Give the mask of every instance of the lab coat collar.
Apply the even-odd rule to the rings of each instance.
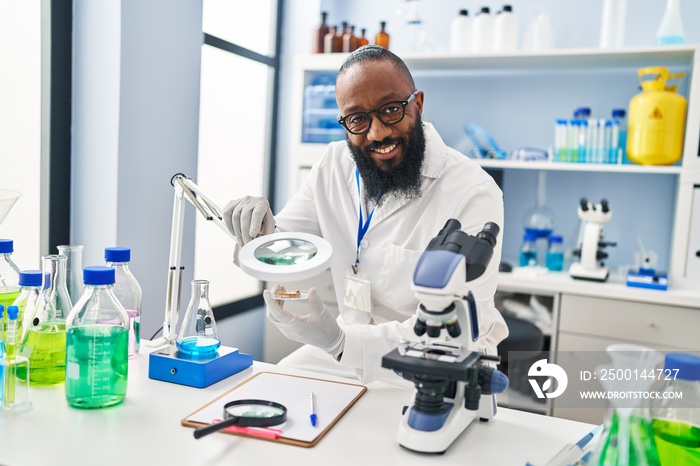
[[[432,185],[432,179],[438,178],[444,169],[446,162],[448,149],[444,142],[431,123],[424,122],[423,125],[426,143],[426,152],[424,161],[421,168],[422,182],[422,192],[423,196],[430,185]],[[377,224],[390,216],[410,201],[392,197],[385,200],[382,204],[374,213],[372,220],[372,224]],[[347,183],[348,190],[353,199],[356,211],[359,219],[359,199],[354,170],[354,168],[349,175]],[[365,209],[366,205],[363,201],[363,212],[365,219],[367,215]],[[352,156],[347,149],[345,156],[352,158]]]

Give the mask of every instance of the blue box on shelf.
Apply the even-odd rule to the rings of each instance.
[[[647,269],[641,268],[636,271],[629,271],[627,275],[626,285],[630,287],[634,287],[661,290],[668,290],[668,276],[664,273],[658,273],[652,269]]]
[[[150,353],[149,358],[149,369],[148,374],[149,378],[199,388],[204,388],[241,371],[251,366],[253,362],[252,356],[241,352],[236,348],[221,346],[216,353],[208,357],[200,357],[194,358],[181,353],[174,344],[160,350]]]

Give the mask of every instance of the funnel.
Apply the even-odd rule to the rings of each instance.
[[[21,195],[21,193],[19,192],[7,189],[0,189],[0,224],[2,223],[7,215]]]

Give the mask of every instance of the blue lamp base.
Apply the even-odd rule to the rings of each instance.
[[[218,351],[209,356],[192,357],[180,352],[175,345],[150,353],[148,374],[149,378],[199,388],[204,388],[241,371],[251,366],[254,358],[250,355],[242,353],[236,348],[221,346]]]

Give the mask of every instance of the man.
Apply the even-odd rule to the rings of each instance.
[[[266,289],[264,296],[268,318],[289,338],[307,344],[282,361],[309,369],[338,373],[333,367],[353,373],[366,383],[391,373],[381,367],[381,358],[397,346],[401,339],[417,340],[413,330],[418,303],[411,290],[413,270],[426,246],[450,218],[458,219],[467,233],[474,235],[489,221],[503,227],[502,193],[493,180],[479,165],[445,145],[433,126],[421,121],[424,93],[416,89],[410,72],[403,61],[393,53],[379,46],[367,45],[350,54],[340,68],[336,83],[336,98],[342,116],[337,120],[346,128],[347,141],[330,143],[323,158],[314,165],[303,186],[275,218],[266,199],[249,197],[229,202],[225,210],[225,220],[230,231],[244,244],[259,235],[280,231],[305,232],[321,236],[332,244],[333,255],[330,267],[340,313],[337,320],[321,301],[314,287],[309,291],[307,315],[292,315]],[[495,354],[497,344],[507,336],[508,330],[493,302],[501,253],[500,237],[491,261],[484,275],[470,283],[479,311],[480,341],[491,354]]]

